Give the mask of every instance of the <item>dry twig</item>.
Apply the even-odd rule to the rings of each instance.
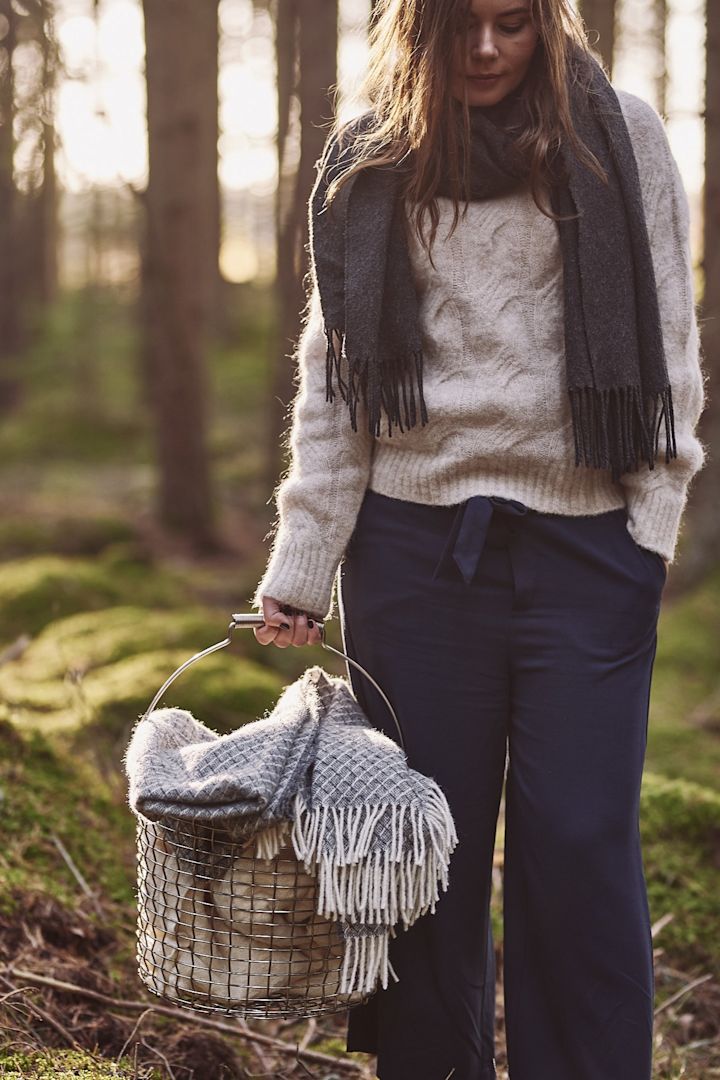
[[[53,833],[51,838],[63,859],[83,892],[90,900],[97,913],[102,915],[103,911],[102,907],[95,893],[93,892],[63,843],[57,835]]]
[[[44,1010],[35,1002],[30,999],[22,1002],[43,1021],[53,1027],[68,1044],[73,1049],[81,1051],[82,1047],[70,1032],[53,1016]],[[35,987],[16,987],[7,979],[0,974],[0,980],[14,992],[26,993],[33,990]]]
[[[192,1021],[199,1025],[270,1047],[279,1053],[288,1054],[296,1058],[300,1056],[312,1061],[361,1076],[365,1073],[365,1068],[361,1063],[343,1059],[317,1051],[299,1047],[240,1026],[212,1019],[195,1013]],[[188,1009],[153,1004],[149,1007],[147,1002],[124,999],[115,999],[96,991],[36,973],[6,966],[7,974],[62,992],[76,994],[109,1006],[123,1010],[143,1012],[151,1008],[155,1013],[186,1022],[188,1018]]]
[[[653,1014],[657,1016],[671,1005],[686,994],[700,985],[712,979],[712,975],[709,973],[695,979],[688,983],[655,1009]]]

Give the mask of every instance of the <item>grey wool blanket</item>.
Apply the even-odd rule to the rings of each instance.
[[[344,945],[340,993],[373,992],[379,979],[386,989],[389,971],[399,981],[388,959],[388,941],[401,919],[406,929],[420,916],[435,909],[440,887],[447,890],[450,855],[459,841],[450,808],[438,782],[410,768],[403,748],[371,725],[354,697],[348,682],[315,665],[284,689],[270,713],[226,735],[219,735],[182,708],[158,708],[136,724],[123,760],[129,783],[128,799],[132,812],[152,821],[177,822],[180,830],[213,825],[234,838],[255,837],[257,857],[272,859],[289,837],[306,873],[318,874],[317,914],[337,921]]]

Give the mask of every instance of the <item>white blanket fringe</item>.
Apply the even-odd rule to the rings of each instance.
[[[456,827],[444,796],[438,788],[427,801],[425,813],[419,803],[410,804],[412,851],[403,849],[405,804],[384,803],[351,807],[318,806],[310,813],[300,791],[295,795],[291,838],[297,858],[302,862],[306,873],[315,873],[314,864],[319,868],[317,912],[322,916],[377,927],[377,933],[351,935],[346,939],[340,993],[351,993],[357,990],[372,992],[378,981],[387,989],[389,971],[398,980],[388,956],[388,936],[395,936],[394,926],[402,919],[405,929],[426,912],[434,913],[440,885],[445,892],[448,886],[448,867],[450,856],[458,842]],[[391,813],[392,845],[384,851],[371,851],[375,828],[387,813]],[[323,841],[328,828],[334,831],[333,856],[325,853]]]

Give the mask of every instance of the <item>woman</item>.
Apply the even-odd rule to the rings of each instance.
[[[494,953],[489,913],[496,821],[507,763],[503,885],[505,1023],[511,1080],[650,1080],[654,988],[650,924],[637,820],[658,612],[691,480],[706,454],[695,432],[705,397],[692,283],[687,199],[660,118],[644,100],[610,86],[567,0],[388,0],[374,22],[367,84],[371,110],[327,139],[310,205],[313,286],[298,354],[300,378],[291,431],[292,466],[275,493],[279,513],[271,558],[252,602],[265,614],[256,640],[284,647],[319,641],[315,619],[329,619],[337,570],[343,649],[370,670],[399,713],[411,766],[438,780],[450,801],[460,840],[438,908],[391,941],[391,960],[400,980],[349,1011],[347,1049],[377,1053],[380,1080],[486,1080],[494,1075]],[[397,738],[384,702],[362,674],[349,670],[354,692],[374,725]]]

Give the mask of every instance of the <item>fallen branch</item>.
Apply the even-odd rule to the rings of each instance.
[[[9,966],[5,968],[6,974],[61,992],[76,994],[105,1005],[133,1012],[144,1012],[149,1009],[161,1015],[187,1022],[189,1010],[128,999],[117,999],[93,990],[47,976]],[[277,1052],[304,1057],[319,1064],[331,1065],[336,1069],[343,1069],[361,1076],[366,1072],[365,1066],[355,1061],[341,1059],[334,1056],[288,1043],[236,1025],[212,1019],[197,1013],[192,1016],[196,1024],[271,1047]]]

